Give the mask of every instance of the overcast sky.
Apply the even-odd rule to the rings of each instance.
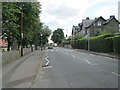
[[[42,22],[49,26],[49,28],[53,31],[57,29],[57,28],[61,28],[64,29],[64,33],[70,35],[71,35],[72,30],[72,26],[74,25],[78,25],[78,23],[81,23],[82,19],[86,19],[84,18],[88,17],[92,19],[94,19],[96,17],[102,16],[106,19],[108,19],[110,15],[115,15],[115,16],[118,20],[118,1],[120,0],[37,0],[40,1],[42,9],[42,13],[40,14],[41,18],[40,16]]]

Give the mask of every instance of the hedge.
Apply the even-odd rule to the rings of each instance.
[[[114,34],[103,34],[105,35],[95,36],[97,37],[92,37],[89,39],[89,43],[90,49],[91,51],[102,52],[108,53],[115,52],[116,54],[120,54],[120,35],[115,36]],[[86,38],[81,38],[83,39],[73,40],[72,39],[71,44],[73,48],[83,49],[87,50],[88,48],[88,39]]]
[[[82,38],[84,39],[78,39],[78,46],[79,44],[78,48],[87,50],[87,47],[88,43],[86,38]]]
[[[120,36],[115,36],[111,39],[113,39],[113,45],[114,51],[116,54],[120,54]]]
[[[101,35],[96,37],[92,37],[90,40],[90,49],[91,51],[102,52],[113,52],[113,47],[112,49],[113,45],[113,42],[111,38],[106,38],[114,35],[110,34],[104,34],[106,35]]]

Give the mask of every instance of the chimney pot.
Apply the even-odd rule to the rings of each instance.
[[[86,17],[86,20],[89,20],[89,17]]]
[[[115,18],[115,15],[111,15],[110,18]]]

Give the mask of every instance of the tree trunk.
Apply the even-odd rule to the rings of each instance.
[[[8,46],[7,51],[10,51],[10,41],[8,41]]]
[[[33,52],[33,47],[34,46],[30,45],[31,49],[31,52]]]
[[[37,50],[37,45],[35,45],[35,50]]]

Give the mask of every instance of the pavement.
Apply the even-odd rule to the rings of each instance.
[[[96,55],[90,53],[80,52],[76,50],[69,49],[57,47],[56,47],[53,49],[47,50],[47,60],[49,61],[49,65],[47,67],[43,67],[39,72],[37,76],[37,80],[32,87],[33,88],[118,88],[118,78],[120,75],[119,73],[118,75],[118,60],[104,56]]]
[[[21,58],[14,61],[9,64],[7,64],[3,66],[2,67],[2,88],[29,88],[34,84],[35,80],[35,79],[37,76],[38,71],[41,69],[42,65],[42,64],[45,60],[44,61],[46,54],[46,50],[43,51],[37,50],[33,52],[22,57]]]

